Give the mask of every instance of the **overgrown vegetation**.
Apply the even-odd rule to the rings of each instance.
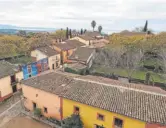
[[[94,72],[110,74],[114,74],[118,76],[128,77],[130,79],[134,78],[136,79],[145,80],[147,84],[148,78],[151,81],[165,83],[166,66],[165,55],[166,57],[166,33],[161,33],[157,35],[143,35],[127,36],[123,36],[119,34],[113,34],[110,38],[110,44],[109,44],[103,49],[97,50],[97,54],[91,71]],[[150,74],[147,73],[150,72]]]
[[[88,74],[88,70],[86,68],[84,69],[75,70],[71,68],[67,67],[63,70],[66,72],[77,74],[82,75],[87,75]]]
[[[71,116],[67,118],[62,121],[62,128],[83,128],[83,123],[79,115],[72,114]]]
[[[38,117],[40,117],[42,115],[41,110],[40,108],[36,108],[34,111],[34,115]]]

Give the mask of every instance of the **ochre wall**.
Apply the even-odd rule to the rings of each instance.
[[[56,45],[54,45],[53,48],[62,54],[61,55],[62,59],[61,57],[63,63],[69,62],[68,61],[68,56],[69,55],[69,56],[72,55],[72,54],[74,50],[75,49],[66,50],[66,51],[59,49],[61,48],[56,47]],[[68,52],[68,55],[67,55],[67,51]]]
[[[48,58],[49,66],[50,69],[52,69],[52,65],[54,64],[54,68],[56,69],[57,68],[60,66],[60,54],[56,55],[55,55]],[[58,64],[58,66],[56,68],[56,61]]]
[[[67,51],[63,51],[64,62],[63,60],[64,64],[65,63],[69,62],[68,57],[71,56],[74,50],[75,49],[71,49]],[[67,52],[68,52],[68,53],[67,54]]]
[[[113,125],[114,116],[115,117],[122,119],[124,123],[123,128],[145,128],[145,122],[140,121],[135,119],[129,118],[128,117],[117,114],[110,112],[97,108],[93,107],[83,104],[73,101],[66,99],[63,98],[63,118],[65,118],[69,116],[73,113],[74,107],[74,106],[78,106],[80,109],[80,115],[84,124],[84,127],[87,128],[94,128],[94,124],[97,124],[101,126],[103,125],[106,128],[114,128]],[[97,113],[99,113],[105,116],[105,120],[103,121],[98,120],[97,117]]]
[[[0,88],[1,98],[3,98],[3,100],[7,98],[12,95],[13,91],[12,88],[10,76],[6,76],[6,77],[0,79]],[[20,80],[19,81],[23,79],[23,72],[22,71],[15,74],[16,79]],[[17,84],[17,90],[22,88],[21,87],[21,86],[18,82]]]
[[[35,102],[37,106],[37,108],[41,108],[42,110],[43,115],[47,117],[51,117],[55,118],[59,120],[61,119],[61,98],[55,95],[38,89],[28,86],[22,85],[23,96],[25,97],[25,101],[24,104],[27,109],[32,111],[33,109],[33,102]],[[44,107],[46,107],[48,112],[49,113],[44,113]]]
[[[8,77],[1,78],[0,81],[0,85],[1,97],[5,97],[5,96],[10,94],[13,93],[11,83],[10,76],[6,76]]]

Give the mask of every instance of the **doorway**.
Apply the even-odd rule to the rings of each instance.
[[[12,86],[13,93],[17,92],[17,86],[15,85]]]
[[[36,103],[33,102],[33,110],[37,109],[36,108]]]
[[[16,82],[16,78],[15,75],[11,75],[13,76],[10,76],[11,80],[11,84],[15,83]]]

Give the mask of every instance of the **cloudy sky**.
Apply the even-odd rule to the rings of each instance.
[[[64,28],[68,27],[76,29],[83,28],[91,29],[90,24],[91,21],[94,20],[97,22],[97,25],[102,25],[104,31],[116,31],[124,29],[134,29],[135,27],[144,26],[146,20],[150,21],[149,22],[149,27],[156,31],[166,30],[166,0],[0,0],[0,24],[8,24],[20,26],[25,27],[47,27],[60,28]]]

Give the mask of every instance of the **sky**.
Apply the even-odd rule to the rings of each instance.
[[[136,27],[144,26],[146,19],[149,23],[149,27],[155,31],[166,31],[166,0],[0,0],[0,24],[7,24],[25,27],[35,27],[58,28],[64,28],[68,27],[74,29],[80,29],[82,28],[91,29],[91,20],[95,20],[97,24],[96,28],[97,30],[97,26],[102,25],[104,31],[108,32],[113,31],[118,31],[127,29],[132,30]]]

